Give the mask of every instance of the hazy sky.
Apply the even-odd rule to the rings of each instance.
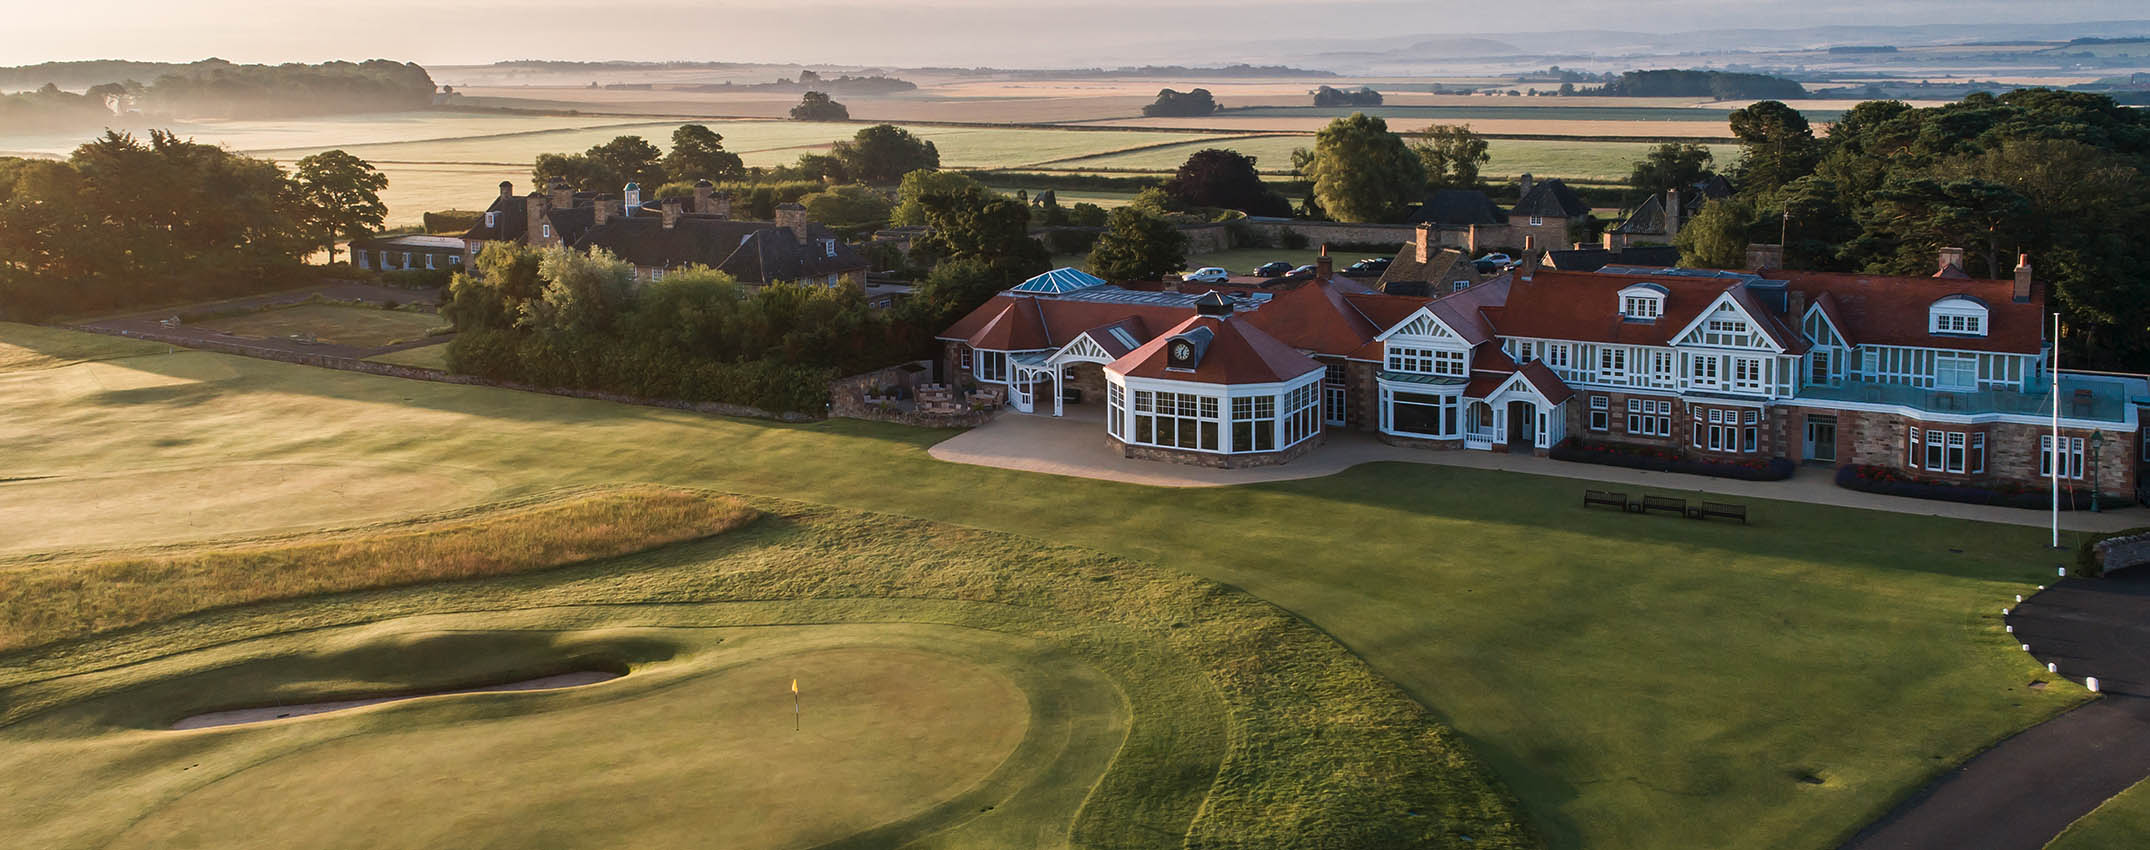
[[[767,61],[848,64],[1058,66],[1141,62],[1203,64],[1238,58],[1250,42],[1313,37],[1373,37],[1482,33],[1526,43],[1530,32],[1579,29],[1707,28],[2077,21],[2150,17],[2140,0],[1803,0],[1547,0],[1511,5],[1469,0],[1296,0],[930,0],[926,2],[861,2],[854,0],[498,0],[335,2],[312,0],[0,0],[0,17],[12,29],[0,65],[92,58],[188,61],[213,55],[240,62],[315,61],[326,58],[396,58],[432,65],[481,63],[513,58]],[[1294,59],[1287,48],[1270,57],[1282,65]]]

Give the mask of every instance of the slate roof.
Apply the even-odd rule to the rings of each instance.
[[[509,194],[496,197],[486,212],[496,213],[494,226],[487,228],[483,214],[474,226],[463,234],[465,240],[500,241],[522,241],[527,227],[527,200],[523,197]]]
[[[1283,382],[1324,370],[1324,366],[1253,325],[1247,316],[1197,316],[1189,317],[1106,367],[1109,371],[1126,376],[1210,384],[1251,384]],[[1206,332],[1212,337],[1192,371],[1168,369],[1167,347],[1176,336]]]
[[[809,223],[807,241],[801,242],[789,228],[767,226],[750,234],[717,268],[743,281],[807,281],[824,278],[830,275],[866,269],[870,264],[856,249],[843,243],[834,233],[819,225]]]
[[[1612,228],[1613,232],[1623,234],[1663,235],[1666,231],[1666,223],[1664,195],[1654,193],[1631,213],[1629,217]]]
[[[1507,216],[1483,191],[1460,189],[1439,189],[1429,194],[1407,219],[1407,223],[1428,223],[1443,226],[1463,227],[1471,225],[1496,225],[1506,223]]]
[[[833,258],[825,252],[822,239],[836,239],[834,233],[817,224],[809,224],[809,242],[801,243],[790,230],[768,222],[734,220],[682,214],[671,229],[663,228],[661,214],[651,215],[646,210],[630,218],[614,218],[602,225],[587,227],[571,244],[580,251],[598,247],[640,267],[673,268],[700,264],[723,271],[746,283],[816,280],[834,274],[866,269],[870,264],[856,248],[837,241]],[[557,231],[568,232],[556,223]]]
[[[1578,218],[1587,214],[1590,209],[1574,190],[1558,179],[1546,179],[1534,183],[1529,192],[1522,196],[1515,208],[1509,212],[1509,217],[1526,216]]]
[[[1419,282],[1436,283],[1446,280],[1456,263],[1463,259],[1463,251],[1451,248],[1443,248],[1423,263],[1418,261],[1417,246],[1407,242],[1398,252],[1378,280],[1375,288],[1383,290],[1392,282]]]

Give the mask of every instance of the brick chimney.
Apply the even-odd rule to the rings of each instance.
[[[561,209],[571,209],[574,204],[574,191],[562,180],[555,178],[549,186],[550,200],[554,208]]]
[[[1679,190],[1675,187],[1666,191],[1663,198],[1665,230],[1665,237],[1668,244],[1675,237],[1681,225],[1681,207]]]
[[[704,178],[696,181],[693,187],[694,211],[699,214],[709,214],[712,210],[714,188],[712,183]]]
[[[1525,235],[1523,255],[1521,262],[1520,280],[1527,282],[1532,281],[1539,264],[1539,254],[1536,242],[1536,237],[1532,235]]]
[[[713,193],[712,200],[713,209],[709,212],[716,218],[722,220],[729,220],[731,211],[732,195],[728,190]]]
[[[1433,226],[1429,223],[1419,223],[1415,229],[1415,251],[1416,261],[1421,264],[1429,263],[1436,252],[1433,243]]]
[[[1774,244],[1750,243],[1747,248],[1746,265],[1752,270],[1757,271],[1779,269],[1783,268],[1783,246]]]
[[[1786,292],[1787,318],[1792,327],[1798,327],[1806,310],[1806,295],[1802,292],[1788,287]]]
[[[615,217],[619,215],[620,203],[619,199],[608,194],[598,196],[595,200],[593,208],[593,225],[602,226]]]
[[[503,198],[513,197],[513,182],[504,180],[499,183],[499,196]]]
[[[1611,227],[1607,227],[1601,235],[1601,247],[1607,251],[1617,251],[1624,247],[1620,244],[1621,236]]]
[[[795,235],[796,239],[802,242],[808,239],[808,225],[805,208],[796,202],[789,202],[777,206],[775,212],[775,222],[778,227],[790,229]]]
[[[2033,272],[2027,253],[2020,253],[2017,265],[2014,270],[2014,284],[2012,294],[2012,300],[2019,303],[2024,303],[2030,301],[2031,297],[2033,278]]]
[[[1528,173],[1520,174],[1519,183],[1519,202],[1523,197],[1527,197],[1534,185],[1533,176]]]
[[[1965,255],[1965,249],[1958,247],[1940,247],[1938,251],[1936,272],[1943,271],[1955,264],[1960,270],[1963,266]]]
[[[550,206],[550,198],[543,193],[534,191],[526,198],[526,221],[525,244],[535,246],[543,243],[542,226],[547,223]]]
[[[1333,275],[1333,261],[1329,254],[1328,246],[1325,242],[1321,247],[1320,252],[1315,264],[1314,280],[1330,280]]]
[[[661,211],[662,215],[661,227],[667,231],[675,228],[682,211],[682,205],[680,200],[676,198],[670,198],[662,201]]]

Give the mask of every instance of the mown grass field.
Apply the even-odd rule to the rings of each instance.
[[[938,463],[924,451],[945,433],[854,421],[780,425],[462,386],[403,381],[193,352],[15,372],[0,379],[0,478],[50,477],[0,484],[0,509],[44,553],[337,525],[595,484],[656,483],[794,499],[1074,543],[1223,582],[1281,606],[1334,637],[1454,727],[1518,798],[1534,826],[1557,848],[1829,848],[1919,786],[1990,743],[2083,699],[2078,689],[2026,687],[2043,672],[2000,633],[2002,601],[2052,573],[2042,530],[1758,500],[1752,527],[1651,520],[1575,507],[1578,485],[1569,480],[1415,464],[1373,464],[1321,479],[1203,490],[1166,490]],[[332,622],[345,607],[294,604],[248,609],[259,623]],[[582,605],[621,583],[609,574],[559,589],[555,602]],[[96,655],[117,661],[165,651],[152,628],[136,650],[100,646]],[[0,325],[0,339],[32,349],[57,344],[48,333]],[[143,374],[122,390],[79,374],[102,367]],[[931,554],[938,533],[905,532],[899,550]],[[272,466],[309,472],[306,490],[286,492]],[[25,673],[80,663],[79,657],[50,652]],[[307,500],[296,495],[342,488],[372,497]]]
[[[2081,818],[2046,846],[2046,850],[2104,850],[2142,845],[2145,835],[2150,835],[2150,782],[2140,782]]]
[[[237,315],[195,321],[192,326],[252,338],[287,338],[299,334],[311,335],[320,342],[363,348],[372,348],[423,338],[430,331],[444,326],[445,320],[435,313],[333,304],[307,303]]]
[[[1271,605],[1198,579],[1072,547],[889,516],[758,499],[759,520],[715,537],[612,559],[517,576],[210,611],[188,619],[51,647],[0,677],[9,699],[0,716],[0,787],[26,818],[0,826],[15,847],[435,847],[485,843],[510,830],[547,846],[723,847],[1175,847],[1241,841],[1258,846],[1539,846],[1455,734],[1327,637]],[[252,725],[171,733],[171,722],[198,712],[447,689],[583,669],[627,674],[599,685],[539,693],[440,696]],[[540,533],[558,518],[522,514],[501,523]],[[615,528],[617,551],[663,541]],[[731,499],[702,493],[726,517],[738,508]],[[797,680],[802,708],[794,731],[790,682]],[[642,495],[691,500],[696,493],[642,490]],[[393,563],[394,545],[370,553]]]

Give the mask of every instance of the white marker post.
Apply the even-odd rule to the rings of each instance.
[[[2100,690],[2100,684],[2097,677],[2086,677],[2085,684],[2086,688],[2093,693],[2098,693]]]

